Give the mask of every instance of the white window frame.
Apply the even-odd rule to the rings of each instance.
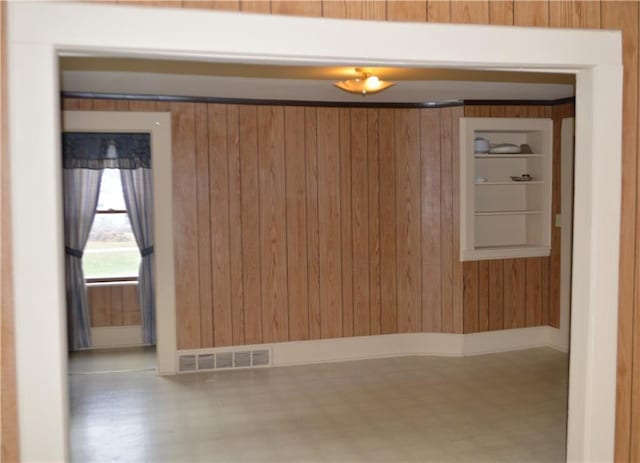
[[[613,459],[615,410],[621,160],[622,71],[620,32],[486,26],[394,23],[254,15],[161,8],[142,8],[80,4],[14,2],[9,5],[8,53],[10,150],[18,400],[21,457],[26,461],[68,460],[67,393],[63,266],[58,59],[60,53],[81,53],[152,58],[282,64],[412,66],[439,66],[481,69],[542,70],[577,74],[574,249],[568,439],[567,459],[579,461],[609,461]],[[38,281],[38,291],[33,290],[33,281]]]
[[[97,283],[114,283],[121,282],[125,283],[135,281],[136,283],[138,279],[137,270],[139,269],[135,268],[136,272],[130,275],[108,276],[97,277],[95,276],[87,276],[86,268],[85,267],[87,255],[90,252],[88,248],[89,244],[91,241],[91,233],[96,225],[95,220],[101,215],[105,215],[105,216],[125,214],[128,216],[128,212],[125,204],[125,208],[120,210],[96,208],[94,221],[90,230],[89,240],[83,254],[83,270],[86,284]],[[107,174],[106,168],[102,177],[100,190],[98,194],[98,204],[100,201],[100,197],[105,184],[105,174]],[[119,168],[114,168],[109,171],[119,171]],[[63,131],[65,131],[64,126],[64,114],[63,117]],[[121,179],[119,179],[121,189],[122,185]]]

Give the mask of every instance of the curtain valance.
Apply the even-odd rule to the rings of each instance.
[[[102,169],[109,168],[126,169],[151,168],[150,133],[99,133],[77,132],[66,132],[62,134],[63,148],[63,168],[68,169]]]

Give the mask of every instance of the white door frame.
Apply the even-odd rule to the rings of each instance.
[[[63,111],[63,131],[96,132],[144,132],[150,134],[151,148],[154,206],[153,216],[154,220],[155,286],[156,314],[156,353],[157,373],[162,374],[175,374],[176,340],[173,229],[171,134],[171,113],[164,112],[76,111]]]
[[[577,111],[573,275],[568,440],[568,460],[607,461],[613,459],[615,411],[621,156],[622,69],[620,32],[484,26],[355,21],[210,12],[164,8],[144,8],[62,3],[14,3],[9,4],[9,113],[16,343],[20,450],[24,461],[68,460],[66,351],[64,301],[60,164],[60,122],[58,58],[59,53],[85,53],[118,56],[282,64],[413,66],[441,66],[480,69],[533,69],[574,73],[577,77]]]

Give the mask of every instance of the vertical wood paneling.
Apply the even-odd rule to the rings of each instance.
[[[339,110],[331,108],[317,108],[317,117],[318,195],[319,229],[320,306],[321,310],[321,338],[341,337],[342,333],[342,291],[341,268],[341,233],[340,176],[341,170],[340,155],[340,143]]]
[[[240,0],[240,11],[250,13],[256,13],[269,14],[271,11],[271,5],[270,1],[262,0]]]
[[[213,296],[213,338],[216,346],[232,345],[231,281],[230,273],[229,206],[227,135],[227,105],[208,104],[209,136],[209,161],[210,195],[211,247],[211,285]]]
[[[185,8],[196,8],[217,10],[228,11],[238,11],[240,7],[240,2],[237,0],[182,0],[182,6]]]
[[[129,111],[137,111],[141,112],[150,111],[156,111],[156,107],[155,102],[151,101],[137,100],[130,100],[129,103]]]
[[[317,134],[317,108],[305,108],[304,118],[305,122],[306,185],[307,189],[307,239],[308,277],[309,333],[310,339],[321,339],[320,284],[319,226],[318,177]]]
[[[396,262],[396,250],[395,225],[396,208],[395,161],[394,157],[395,133],[394,111],[390,109],[379,109],[379,147],[380,159],[380,238],[381,248],[380,252],[381,264],[381,330],[382,334],[395,333],[397,328],[397,291],[395,266]]]
[[[122,5],[134,5],[152,7],[181,7],[181,0],[99,0],[102,1],[109,2],[118,3]]]
[[[427,1],[423,0],[395,0],[391,2],[387,2],[387,19],[390,21],[415,22],[426,22],[427,18]]]
[[[637,296],[637,264],[638,260],[637,233],[638,135],[639,122],[638,111],[639,94],[638,90],[639,42],[639,8],[637,2],[603,2],[601,6],[601,21],[603,29],[622,29],[623,81],[622,166],[621,217],[619,295],[619,305],[618,316],[616,430],[615,461],[635,461],[640,459],[639,438],[632,442],[632,435],[638,435],[640,406],[633,407],[633,397],[640,397],[640,390],[633,391],[634,371],[636,378],[640,373],[638,362],[640,353],[634,353],[634,331],[636,344],[640,330],[633,325],[639,320],[637,312],[634,316],[634,307],[640,307],[637,300],[634,305],[634,282]]]
[[[379,143],[378,136],[379,130],[377,110],[366,111],[367,117],[367,145],[368,179],[369,249],[368,260],[369,264],[370,318],[370,334],[381,334],[381,278],[380,255],[380,193],[379,178],[380,174],[379,163]]]
[[[466,0],[456,0],[451,3],[451,22],[456,23],[483,24],[489,24],[489,1],[485,0],[468,1]]]
[[[500,330],[505,328],[504,323],[505,302],[504,293],[505,289],[504,270],[504,265],[502,260],[493,260],[488,263],[489,271],[489,330]]]
[[[123,310],[122,287],[120,286],[111,286],[111,326],[123,326]]]
[[[459,155],[459,120],[464,114],[464,109],[461,107],[454,107],[451,112],[452,120],[452,187],[452,227],[453,231],[452,236],[453,261],[452,265],[453,275],[453,331],[456,333],[463,333],[463,266],[459,258],[460,242],[460,227],[459,223],[460,211],[460,178],[459,174],[460,170]]]
[[[447,0],[429,0],[427,3],[427,18],[428,22],[441,23],[447,23],[451,22],[451,2]]]
[[[87,298],[89,305],[91,321],[91,327],[97,327],[139,325],[141,322],[141,316],[138,298],[137,284],[110,284],[108,285],[93,285],[87,287]]]
[[[352,199],[353,269],[353,335],[362,336],[370,334],[370,304],[369,257],[369,185],[367,110],[363,109],[352,109],[350,113],[351,121],[351,147],[350,151],[351,161]]]
[[[514,1],[510,0],[494,0],[489,2],[489,23],[493,25],[514,25]]]
[[[341,263],[342,285],[342,336],[353,336],[354,324],[354,300],[353,289],[354,285],[353,252],[352,183],[352,176],[351,165],[352,161],[351,148],[351,138],[352,140],[350,109],[339,109],[339,143],[340,165],[340,216],[341,238]],[[359,138],[357,133],[354,138]]]
[[[242,197],[240,145],[239,107],[235,105],[228,105],[227,110],[227,137],[228,171],[229,208],[230,284],[230,297],[232,317],[232,345],[244,344],[245,339],[244,297],[243,276],[243,263],[242,240],[243,233],[242,220]]]
[[[62,106],[64,110],[92,110],[93,108],[92,101],[89,99],[84,99],[64,98]]]
[[[271,0],[271,13],[276,14],[301,16],[322,17],[322,1],[306,0]]]
[[[87,287],[87,296],[90,310],[91,324],[92,327],[99,327],[110,326],[111,322],[110,310],[111,302],[111,292],[108,286]]]
[[[421,150],[422,231],[421,235],[422,241],[421,245],[422,253],[421,257],[422,289],[422,308],[423,330],[427,332],[442,332],[442,278],[441,265],[442,257],[441,242],[443,238],[441,234],[441,189],[440,122],[441,110],[421,110],[420,144]]]
[[[210,182],[209,147],[209,129],[207,105],[201,104],[195,106],[195,131],[196,181],[198,228],[198,267],[200,307],[200,324],[201,346],[214,346],[213,329],[212,272],[211,226],[210,219]]]
[[[92,105],[92,109],[96,111],[116,111],[116,101],[112,100],[102,99],[94,99]]]
[[[377,20],[385,20],[387,7],[385,2],[374,0],[322,0],[322,16],[328,18],[362,19]]]
[[[547,107],[515,106],[474,106],[426,110],[326,109],[334,118],[326,118],[324,131],[317,122],[317,108],[259,108],[263,111],[283,111],[278,149],[268,144],[273,130],[257,127],[257,107],[196,104],[194,110],[193,144],[195,153],[198,265],[195,273],[199,284],[200,347],[260,342],[266,329],[272,333],[286,324],[285,339],[316,339],[321,336],[347,336],[400,331],[472,332],[503,328],[506,310],[509,323],[537,326],[547,321],[544,260],[532,264],[523,259],[518,272],[524,285],[508,286],[513,280],[504,277],[504,268],[489,262],[463,265],[458,260],[458,117],[469,116],[549,117]],[[282,196],[284,233],[279,239],[265,238],[264,222],[273,224],[274,194]],[[318,180],[318,148],[331,151],[338,168],[330,169],[325,161],[325,178]],[[284,289],[267,255],[275,249],[276,260],[283,257],[286,263]],[[172,109],[167,103],[130,102],[129,109]],[[322,273],[325,285],[340,293],[337,303],[328,303],[320,284]],[[284,305],[272,301],[268,310],[263,300],[270,289],[287,300]],[[320,228],[324,226],[326,240],[338,239],[338,249],[321,244]],[[319,204],[325,204],[326,217],[335,217],[329,225],[320,215]],[[275,174],[285,181],[279,194],[273,180]],[[266,189],[259,186],[266,174],[272,181]],[[69,100],[65,107],[77,108],[82,100]],[[320,199],[319,189],[334,195]],[[262,114],[262,120],[273,124],[274,118]],[[258,153],[262,164],[258,180]],[[265,252],[265,242],[274,248]],[[326,264],[321,272],[321,256]]]
[[[123,316],[123,325],[137,325],[141,324],[141,314],[139,302],[138,287],[137,285],[122,285],[122,292]]]
[[[489,330],[490,321],[490,290],[489,281],[490,273],[489,261],[480,261],[478,264],[478,331],[483,332]]]
[[[441,244],[442,300],[442,332],[454,332],[453,295],[454,270],[453,265],[455,254],[460,251],[454,249],[452,240],[453,232],[453,177],[458,173],[453,171],[452,160],[452,153],[453,121],[451,108],[442,108],[441,113],[440,152],[440,173],[441,203],[440,207],[441,217],[441,230],[440,234],[442,238]]]
[[[525,280],[525,259],[518,258],[516,259],[507,259],[503,261],[504,265],[504,329],[517,328],[521,328],[525,326],[525,306],[524,302]]]
[[[286,173],[286,203],[288,283],[289,340],[304,340],[309,339],[308,281],[307,244],[307,216],[305,138],[305,109],[301,107],[285,107],[285,151]]]
[[[524,0],[514,1],[514,25],[519,26],[537,26],[548,27],[549,23],[549,3],[545,1]]]
[[[464,320],[464,333],[473,333],[479,331],[479,298],[478,261],[470,261],[463,264],[464,271],[463,286]]]
[[[284,107],[259,106],[258,111],[258,138],[260,197],[260,239],[262,271],[262,317],[264,342],[278,342],[287,340],[288,332],[288,317],[286,236],[286,205],[285,180]]]
[[[587,0],[575,0],[571,1],[549,1],[550,17],[550,27],[578,28],[600,28],[601,24],[601,20],[600,16],[601,8],[606,2],[593,1]]]
[[[542,321],[542,258],[530,258],[525,260],[525,325],[528,327],[541,325]]]
[[[258,145],[257,108],[253,106],[239,106],[239,130],[241,134],[239,149],[240,154],[241,184],[242,255],[243,271],[243,297],[244,301],[245,341],[249,344],[261,343],[263,339],[262,332],[261,262],[260,247],[260,199],[258,165]]]
[[[177,341],[178,349],[189,349],[202,347],[200,329],[201,325],[200,312],[199,284],[196,272],[199,264],[197,222],[197,195],[196,186],[192,179],[196,177],[195,140],[195,109],[193,103],[173,103],[169,106],[172,113],[172,147],[173,151],[172,164],[174,235],[175,242],[180,243],[175,252],[175,282],[176,300],[180,302],[176,305],[177,317],[182,322],[178,324]]]
[[[415,167],[420,166],[420,141],[419,137],[420,115],[419,110],[395,110],[396,153],[396,219],[398,315],[398,332],[413,332],[421,330],[422,324],[421,289],[421,255],[419,251],[421,243],[421,213],[419,201],[421,194],[420,170]]]

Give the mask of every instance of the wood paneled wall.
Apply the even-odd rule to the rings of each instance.
[[[264,106],[65,99],[65,109],[120,110],[170,110],[173,118],[173,166],[178,344],[180,349],[408,332],[468,333],[557,323],[559,306],[550,296],[555,272],[548,258],[459,263],[459,179],[458,118],[464,116],[551,117],[549,106],[458,107],[437,109],[380,109]],[[113,323],[101,289],[90,297],[94,327]]]
[[[210,1],[175,0],[171,2],[135,2],[140,4],[221,9],[260,13],[275,13],[360,19],[367,19],[451,23],[466,23],[548,27],[617,29],[623,32],[624,86],[622,211],[619,324],[618,400],[616,418],[616,461],[640,461],[640,400],[632,401],[632,396],[640,396],[640,291],[640,248],[637,243],[639,233],[636,221],[640,207],[638,197],[638,136],[639,128],[638,55],[640,19],[637,2],[579,1],[462,1],[437,0],[395,1],[357,0],[290,1],[286,2],[248,0]],[[319,298],[319,287],[311,283],[308,288],[310,306],[309,317],[317,317],[319,304],[312,306]],[[381,276],[388,270],[380,266],[382,294],[387,294],[387,281]],[[6,438],[14,430],[15,426],[3,426],[3,449]],[[309,263],[309,272],[320,272],[312,267],[317,264],[312,254]],[[380,187],[389,179],[380,171]],[[11,345],[7,348],[3,337],[3,358],[6,351],[12,353]],[[245,295],[251,302],[257,300],[257,294]],[[308,243],[314,243],[315,237],[307,234]],[[313,231],[315,222],[311,219],[307,226]],[[2,191],[6,191],[6,178],[2,179]],[[6,160],[6,148],[2,149],[2,159]],[[3,192],[2,200],[5,205],[8,198]],[[315,330],[318,325],[315,321],[309,327]],[[307,207],[307,214],[313,214],[313,208]],[[6,107],[6,98],[2,97],[2,106]],[[380,240],[385,239],[380,228]],[[250,189],[244,194],[257,193]],[[385,249],[380,248],[381,259]],[[3,280],[3,295],[6,287]]]
[[[468,333],[545,325],[559,327],[560,307],[560,283],[561,229],[552,225],[551,255],[547,257],[466,262],[463,265],[464,333]],[[552,216],[560,213],[561,171],[561,126],[563,117],[574,117],[574,105],[571,103],[553,106],[531,106],[469,105],[465,106],[464,113],[466,117],[508,117],[553,118],[554,124],[553,153]]]
[[[90,310],[91,326],[96,327],[141,325],[141,315],[138,296],[138,287],[137,283],[128,283],[126,284],[109,284],[91,285],[87,286],[87,294]]]
[[[173,114],[173,135],[178,326],[178,344],[180,349],[387,333],[429,331],[462,332],[462,267],[457,258],[458,225],[454,206],[457,202],[457,120],[463,108],[424,110],[358,109],[177,103],[166,106]],[[88,105],[95,109],[124,109],[120,102],[67,101],[66,107]],[[130,109],[139,109],[138,102],[130,102]]]

